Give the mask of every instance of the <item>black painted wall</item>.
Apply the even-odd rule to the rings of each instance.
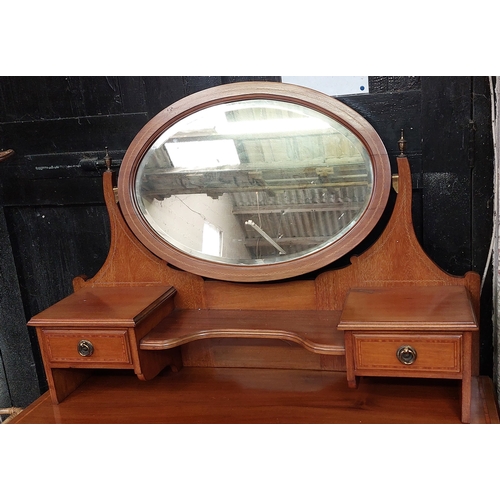
[[[188,94],[210,87],[235,81],[258,80],[280,81],[280,77],[0,77],[0,149],[15,149],[15,155],[0,164],[0,407],[26,406],[47,389],[35,332],[24,325],[30,317],[69,294],[73,277],[82,274],[91,276],[99,270],[107,255],[110,233],[101,187],[102,159],[107,147],[117,166],[134,136],[146,122],[165,107]],[[486,263],[492,227],[493,157],[491,133],[489,90],[487,77],[370,77],[370,93],[338,98],[362,114],[378,130],[392,159],[398,154],[397,143],[402,128],[405,132],[414,185],[413,215],[416,232],[425,250],[445,271],[460,275],[472,269],[482,274]],[[492,375],[491,276],[484,285],[482,303],[481,372]]]

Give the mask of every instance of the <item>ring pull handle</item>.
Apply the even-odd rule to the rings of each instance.
[[[417,352],[412,346],[408,345],[404,345],[399,347],[396,353],[397,358],[401,363],[406,365],[410,365],[414,363],[417,357]]]
[[[90,341],[86,340],[80,340],[77,346],[77,349],[79,354],[84,357],[88,357],[92,355],[94,351],[94,347],[92,343]]]

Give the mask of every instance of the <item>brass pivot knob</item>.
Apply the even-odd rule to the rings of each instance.
[[[88,357],[92,355],[94,351],[94,347],[92,343],[90,341],[86,340],[81,340],[78,344],[77,349],[79,354],[84,357]]]
[[[396,353],[397,358],[401,363],[406,365],[410,365],[414,363],[417,357],[417,352],[412,346],[408,345],[404,345],[399,347]]]

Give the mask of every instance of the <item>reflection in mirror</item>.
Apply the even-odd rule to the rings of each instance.
[[[369,154],[359,139],[344,126],[326,115],[301,105],[270,99],[250,99],[242,101],[219,104],[195,112],[179,120],[160,135],[142,159],[137,171],[136,200],[145,219],[154,231],[169,244],[190,255],[215,262],[244,265],[255,265],[288,261],[316,251],[336,241],[348,232],[363,214],[370,200],[373,186],[373,171]]]

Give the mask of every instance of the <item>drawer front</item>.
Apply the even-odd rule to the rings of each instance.
[[[127,330],[80,330],[42,329],[43,339],[49,362],[54,363],[104,364],[130,364],[131,360]]]
[[[462,365],[462,335],[416,335],[406,334],[402,335],[386,334],[359,334],[354,334],[354,361],[356,370],[392,370],[418,372],[427,372],[460,373]],[[398,359],[398,352],[401,348],[400,359]]]

